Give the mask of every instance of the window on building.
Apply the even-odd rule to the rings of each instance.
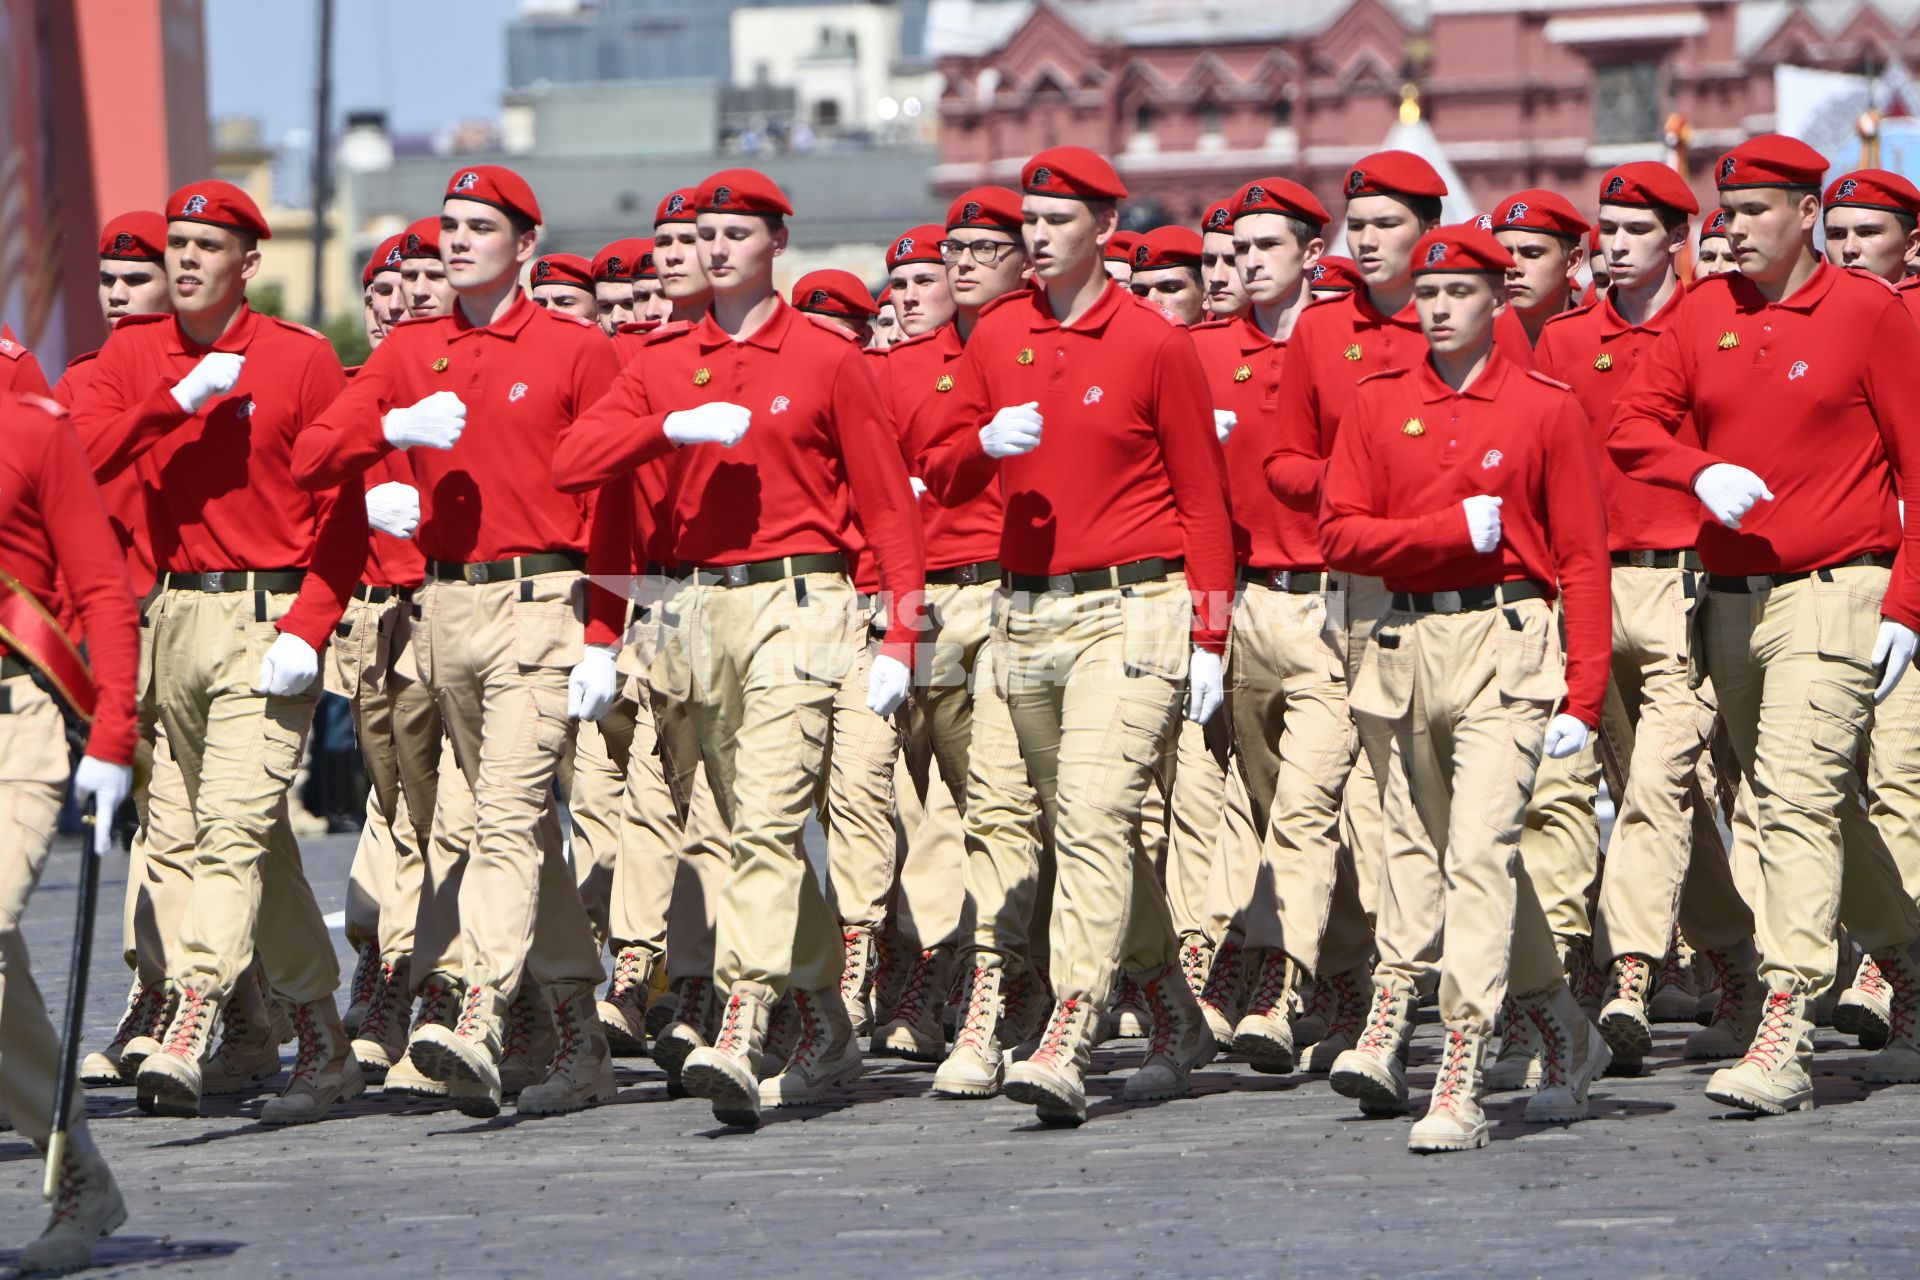
[[[819,128],[834,128],[840,123],[840,104],[834,99],[820,99],[813,104],[813,125]]]
[[[1645,142],[1660,140],[1665,116],[1665,95],[1660,63],[1653,61],[1635,61],[1599,65],[1594,68],[1592,94],[1594,142],[1600,144]]]
[[[1293,105],[1291,99],[1282,98],[1274,103],[1272,110],[1272,128],[1282,130],[1292,128]]]
[[[1136,133],[1151,134],[1154,128],[1156,114],[1152,103],[1140,103],[1135,111],[1134,128]]]
[[[1133,112],[1133,132],[1128,143],[1128,152],[1138,154],[1157,151],[1156,127],[1159,113],[1151,102],[1140,102]]]
[[[1210,101],[1202,103],[1199,113],[1200,133],[1196,144],[1199,150],[1218,150],[1224,146],[1224,114],[1218,105]]]

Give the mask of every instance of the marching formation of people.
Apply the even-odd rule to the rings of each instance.
[[[113,335],[49,388],[20,344],[0,341],[0,642],[0,1101],[24,1137],[46,1144],[60,1063],[18,929],[68,784],[107,821],[129,797],[139,809],[121,932],[131,983],[116,1034],[78,1067],[87,1087],[133,1089],[144,1113],[196,1116],[207,1098],[264,1093],[264,1124],[319,1121],[374,1087],[473,1115],[573,1113],[613,1098],[616,1059],[647,1057],[727,1126],[828,1099],[879,1057],[930,1063],[937,1097],[1014,1100],[1051,1125],[1084,1123],[1096,1045],[1140,1037],[1124,1099],[1175,1099],[1216,1055],[1320,1076],[1369,1116],[1407,1116],[1415,1009],[1435,1001],[1444,1039],[1408,1148],[1444,1153],[1487,1145],[1486,1096],[1526,1090],[1528,1122],[1584,1120],[1597,1077],[1643,1070],[1658,1022],[1685,1022],[1713,1104],[1767,1116],[1811,1107],[1814,1027],[1858,1037],[1869,1082],[1920,1083],[1920,684],[1913,680],[1920,579],[1902,516],[1920,478],[1920,409],[1898,379],[1920,364],[1920,189],[1879,169],[1841,176],[1799,140],[1767,134],[1721,157],[1710,217],[1671,167],[1623,163],[1590,192],[1518,191],[1472,223],[1441,225],[1445,181],[1419,156],[1385,150],[1345,173],[1342,216],[1285,176],[1248,180],[1189,226],[1119,231],[1126,186],[1105,157],[1057,146],[889,243],[881,298],[844,270],[773,284],[795,209],[765,174],[730,168],[662,198],[650,236],[541,256],[536,193],[498,165],[456,170],[440,209],[380,245],[362,274],[370,360],[345,371],[321,335],[248,308],[268,222],[242,190],[208,179],[101,230],[99,296]],[[288,798],[322,688],[349,699],[370,786],[346,907],[347,991],[288,821]],[[28,1270],[83,1266],[127,1210],[75,1104],[50,1229],[21,1259]],[[802,848],[810,819],[826,832],[824,875]],[[1600,787],[1616,807],[1603,857]]]

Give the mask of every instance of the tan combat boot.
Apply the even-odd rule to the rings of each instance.
[[[1488,1093],[1507,1092],[1536,1088],[1543,1078],[1542,1048],[1531,1020],[1520,1015],[1513,999],[1509,996],[1502,1005],[1502,1032],[1495,1061],[1482,1072],[1481,1087]]]
[[[1892,991],[1875,957],[1869,955],[1863,959],[1852,982],[1837,999],[1831,1022],[1835,1030],[1856,1036],[1861,1048],[1878,1049],[1888,1043],[1891,1018]]]
[[[381,959],[377,942],[369,941],[358,947],[356,964],[349,986],[349,1004],[342,1017],[343,1025],[350,1034],[357,1033],[375,993],[381,969]]]
[[[877,949],[873,931],[862,927],[844,929],[843,940],[845,956],[839,990],[855,1035],[862,1037],[870,1035],[874,1028],[873,1001]]]
[[[1297,979],[1294,1008],[1290,1010],[1290,1025],[1296,1050],[1307,1049],[1326,1037],[1332,1021],[1332,988],[1312,975],[1301,972]],[[1364,987],[1366,993],[1371,993],[1371,976],[1369,972]]]
[[[764,1080],[779,1073],[799,1042],[800,1030],[791,988],[787,994],[776,1000],[770,1011],[759,1054],[752,1061],[757,1079]]]
[[[107,1165],[99,1153],[83,1121],[69,1128],[48,1225],[41,1237],[22,1248],[17,1264],[22,1275],[59,1274],[95,1266],[97,1241],[121,1227],[128,1219],[126,1205]]]
[[[298,1055],[287,1086],[280,1096],[266,1101],[261,1112],[262,1124],[277,1125],[312,1123],[324,1118],[335,1102],[355,1099],[364,1091],[365,1081],[359,1065],[352,1055],[349,1039],[331,996],[294,1006],[293,1017],[298,1043]]]
[[[655,1038],[652,1055],[654,1062],[666,1072],[669,1097],[687,1096],[680,1074],[685,1059],[694,1049],[706,1047],[716,1032],[714,1026],[716,1000],[712,981],[705,977],[687,977],[676,983],[676,1005],[674,1018]]]
[[[1381,985],[1374,987],[1370,1012],[1353,1048],[1340,1053],[1330,1068],[1329,1083],[1337,1094],[1357,1100],[1364,1115],[1399,1115],[1408,1112],[1406,1063],[1410,1048],[1415,999],[1412,991]]]
[[[1650,1021],[1658,1023],[1693,1022],[1701,993],[1695,975],[1694,954],[1676,928],[1653,988],[1653,995],[1647,1003],[1647,1012]]]
[[[540,1115],[569,1113],[612,1100],[617,1091],[610,1047],[596,1013],[593,984],[557,985],[549,993],[557,1044],[545,1078],[521,1091],[516,1108],[517,1114]]]
[[[461,1001],[459,1019],[451,1029],[434,1022],[418,1028],[410,1042],[407,1055],[421,1072],[448,1085],[448,1097],[463,1114],[488,1120],[499,1113],[502,1094],[500,1067],[509,999],[492,984],[482,983],[470,987]]]
[[[1103,1039],[1116,1038],[1142,1038],[1150,1034],[1151,1018],[1144,996],[1131,975],[1123,969],[1118,972],[1113,988],[1113,994],[1105,1025]]]
[[[1889,1017],[1886,1043],[1864,1063],[1863,1078],[1868,1082],[1881,1084],[1920,1083],[1920,1038],[1916,1034],[1916,1014],[1920,1014],[1920,981],[1911,952],[1901,951],[1879,955],[1876,965],[1878,974],[1889,990]]]
[[[917,956],[900,999],[894,1007],[890,1019],[873,1033],[872,1051],[876,1056],[889,1055],[921,1062],[941,1062],[946,1047],[943,1014],[946,994],[952,984],[952,950],[942,946],[924,950]]]
[[[427,1025],[437,1025],[451,1030],[457,1019],[460,1007],[458,981],[450,973],[438,972],[430,975],[423,985],[421,1002],[412,1027],[414,1036]],[[383,1092],[432,1099],[448,1097],[449,1089],[445,1082],[427,1075],[413,1063],[410,1040],[406,1052],[386,1071]]]
[[[1705,1091],[1708,1099],[1758,1114],[1777,1115],[1813,1108],[1813,1090],[1810,1071],[1814,1025],[1810,1019],[1810,1001],[1787,991],[1770,991],[1766,997],[1761,1019],[1750,1048],[1738,1064],[1714,1072]]]
[[[88,1053],[79,1065],[78,1078],[87,1087],[118,1087],[131,1082],[141,1061],[158,1047],[157,1035],[164,1031],[163,1014],[166,1004],[164,984],[145,984],[136,973],[131,985],[125,1010],[113,1038],[103,1050]]]
[[[1647,1006],[1653,971],[1652,960],[1647,956],[1628,954],[1614,960],[1609,981],[1609,998],[1601,1010],[1598,1027],[1617,1063],[1623,1068],[1638,1069],[1653,1046],[1651,1022]]]
[[[760,1124],[760,1091],[754,1063],[764,1052],[764,1039],[775,999],[773,990],[757,983],[735,982],[720,1013],[720,1026],[713,1047],[695,1047],[686,1056],[680,1070],[680,1081],[689,1094],[709,1100],[716,1120],[725,1125],[753,1128]]]
[[[1606,1070],[1612,1054],[1601,1032],[1587,1019],[1563,981],[1549,992],[1519,997],[1516,1002],[1520,1014],[1531,1021],[1542,1049],[1542,1080],[1526,1106],[1525,1120],[1534,1123],[1570,1123],[1587,1119],[1591,1083]]]
[[[408,1017],[411,1003],[407,997],[410,981],[408,957],[403,955],[382,963],[373,994],[359,1028],[352,1038],[350,1051],[365,1075],[384,1077],[405,1054],[409,1040]]]
[[[1315,993],[1324,997],[1325,1020],[1320,1024],[1320,1032],[1309,1048],[1301,1065],[1308,1074],[1329,1073],[1342,1053],[1355,1048],[1370,1016],[1374,991],[1370,969],[1359,967],[1347,971],[1326,976],[1315,982]],[[1294,1026],[1296,1047],[1303,1046],[1302,1023],[1296,1022]]]
[[[1256,975],[1245,1015],[1231,1034],[1231,1049],[1246,1058],[1255,1071],[1270,1074],[1288,1074],[1294,1069],[1296,1059],[1292,1028],[1289,1016],[1289,1001],[1295,993],[1297,968],[1280,949],[1264,949],[1257,953]]]
[[[1478,1033],[1449,1028],[1427,1113],[1410,1128],[1408,1150],[1420,1154],[1454,1152],[1487,1147],[1489,1140],[1487,1120],[1479,1102],[1482,1064],[1487,1040]]]
[[[963,1011],[952,1050],[935,1073],[932,1091],[936,1096],[952,1098],[989,1098],[1000,1093],[1005,1071],[1006,1028],[1004,987],[1008,978],[997,956],[976,953],[963,984]]]
[[[252,1086],[275,1075],[281,1069],[278,1044],[273,1035],[268,994],[256,969],[243,973],[222,1014],[220,1039],[214,1051],[202,1068],[201,1096],[229,1096],[246,1091]]]
[[[1214,952],[1202,986],[1196,993],[1209,1028],[1218,1043],[1225,1044],[1232,1040],[1235,1028],[1245,1011],[1248,973],[1247,955],[1241,935],[1229,931]],[[1183,967],[1187,956],[1183,947]]]
[[[1741,1057],[1753,1040],[1764,1008],[1765,994],[1757,975],[1757,955],[1750,941],[1735,949],[1713,949],[1701,953],[1713,974],[1717,996],[1705,1026],[1689,1035],[1683,1050],[1686,1060],[1714,1060]]]
[[[615,957],[614,971],[606,997],[597,1002],[596,1013],[604,1032],[609,1051],[616,1057],[629,1058],[647,1056],[647,1018],[655,968],[663,958],[656,952],[640,946],[621,947]]]
[[[1590,1020],[1596,1020],[1609,993],[1604,975],[1594,961],[1591,937],[1586,935],[1556,935],[1556,943],[1570,990]]]
[[[175,1015],[158,1052],[151,1054],[144,1060],[135,1078],[141,1109],[158,1114],[194,1117],[199,1115],[202,1083],[202,1066],[211,1051],[213,1033],[218,1023],[223,1000],[199,983],[178,989]]]
[[[1142,988],[1152,1017],[1148,1049],[1141,1067],[1124,1083],[1123,1096],[1129,1101],[1153,1101],[1187,1096],[1192,1072],[1210,1062],[1218,1049],[1197,999],[1177,965],[1171,965],[1147,976]]]
[[[1086,1121],[1087,1105],[1084,1084],[1094,1040],[1096,1013],[1085,999],[1069,998],[1056,1002],[1034,1052],[1008,1069],[1003,1092],[1010,1100],[1034,1107],[1042,1124],[1076,1126]]]
[[[515,998],[509,1006],[499,1061],[500,1090],[503,1097],[513,1097],[544,1079],[556,1048],[554,1017],[547,991],[529,977],[523,979]]]
[[[1030,963],[1003,977],[1004,1027],[1001,1038],[1014,1058],[1025,1058],[1037,1049],[1053,1011],[1054,1002],[1047,977],[1036,964]]]
[[[800,1034],[782,1070],[759,1084],[759,1096],[762,1107],[808,1106],[822,1103],[833,1088],[851,1085],[863,1072],[863,1060],[859,1042],[855,1035],[838,987],[814,991],[792,990],[793,1017]]]

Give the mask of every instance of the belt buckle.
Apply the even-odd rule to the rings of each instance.
[[[224,589],[225,571],[213,571],[204,575],[205,589],[211,592],[219,592]]]
[[[979,578],[978,567],[975,563],[959,567],[955,579],[956,583],[960,585],[970,585],[976,583]]]
[[[731,587],[749,585],[749,566],[741,564],[724,567],[722,579],[724,585]]]
[[[1291,591],[1292,581],[1292,571],[1287,570],[1269,571],[1268,578],[1268,589],[1285,593]]]
[[[1434,592],[1432,597],[1433,611],[1440,613],[1458,613],[1464,610],[1460,591],[1455,590]]]
[[[482,563],[474,563],[462,566],[462,577],[468,584],[484,584],[487,580],[487,566]]]
[[[1070,574],[1055,574],[1048,577],[1048,593],[1074,594],[1075,590],[1074,575]]]
[[[1636,567],[1657,567],[1657,558],[1654,552],[1649,550],[1637,550],[1629,553],[1629,563]]]

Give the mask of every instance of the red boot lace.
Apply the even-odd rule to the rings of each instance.
[[[1542,1075],[1539,1087],[1543,1089],[1565,1085],[1567,1078],[1567,1063],[1574,1049],[1566,1029],[1550,1016],[1546,1008],[1538,1004],[1530,1004],[1523,1011],[1538,1033],[1538,1047],[1541,1051]]]
[[[1890,986],[1880,966],[1873,957],[1869,956],[1863,960],[1853,984],[1855,988],[1866,994],[1881,999],[1887,998]]]
[[[148,1031],[154,1019],[154,1006],[160,995],[158,987],[140,983],[130,1001],[111,1043],[113,1048],[121,1049],[135,1037]]]
[[[1391,1023],[1395,999],[1391,990],[1385,987],[1375,989],[1375,996],[1367,1023],[1357,1042],[1357,1048],[1363,1052],[1379,1052],[1389,1047],[1394,1039]]]
[[[549,1066],[549,1074],[557,1074],[570,1069],[584,1042],[580,1033],[580,1023],[576,1016],[576,1001],[568,1000],[558,1004],[554,1013],[555,1029],[558,1043],[553,1059]]]
[[[80,1179],[76,1160],[69,1155],[63,1159],[48,1231],[61,1224],[74,1221],[77,1216],[81,1196]]]
[[[1068,1051],[1067,1044],[1072,1026],[1076,1019],[1080,1004],[1079,999],[1069,998],[1058,1003],[1043,1035],[1041,1043],[1033,1056],[1033,1060],[1044,1060],[1050,1065]]]
[[[1189,942],[1180,947],[1180,965],[1183,979],[1197,998],[1204,993],[1208,977],[1207,952],[1201,944]]]
[[[744,1033],[741,1024],[747,1000],[745,996],[730,996],[727,1002],[721,1030],[715,1044],[716,1050],[722,1053],[737,1056],[744,1055],[747,1047],[744,1041]]]
[[[1152,1018],[1146,1060],[1150,1061],[1157,1057],[1173,1058],[1175,1040],[1179,1029],[1173,1007],[1164,990],[1164,979],[1156,979],[1149,982],[1144,989],[1147,1007]]]
[[[1903,961],[1896,960],[1883,967],[1876,965],[1876,972],[1888,989],[1890,1010],[1888,1040],[1889,1045],[1912,1041],[1916,1015],[1916,993],[1914,977]]]
[[[398,1010],[400,993],[394,965],[383,962],[378,983],[363,1018],[360,1035],[363,1039],[377,1040],[385,1034],[388,1022]]]
[[[797,1061],[810,1057],[815,1045],[822,1041],[823,1021],[814,1001],[808,992],[795,990],[793,994],[795,1014],[798,1020],[799,1033],[788,1061]]]
[[[709,979],[698,977],[684,979],[681,985],[678,1005],[675,1015],[675,1022],[687,1025],[704,1035],[706,1016],[704,1008],[711,985]]]
[[[1449,1031],[1440,1070],[1437,1075],[1430,1106],[1431,1111],[1453,1110],[1458,1107],[1464,1095],[1468,1093],[1466,1076],[1467,1042],[1465,1035],[1457,1031]]]
[[[430,1025],[439,1025],[451,1017],[451,1010],[455,1001],[454,991],[442,984],[429,980],[423,987],[421,1003],[414,1029]]]
[[[1328,1018],[1327,1039],[1334,1040],[1344,1033],[1358,1035],[1362,1018],[1366,1015],[1368,1005],[1361,988],[1349,974],[1341,974],[1316,982],[1316,993],[1325,992],[1332,1011]]]
[[[845,958],[840,988],[843,999],[852,1002],[860,999],[872,973],[870,958],[865,953],[871,945],[871,935],[861,930],[848,930],[843,933],[843,943]]]
[[[893,1017],[894,1021],[911,1023],[918,1022],[925,1016],[927,999],[934,971],[935,952],[930,949],[920,953],[909,975],[907,985],[895,1007]]]
[[[608,994],[609,1002],[616,1003],[629,996],[642,982],[646,966],[646,953],[641,947],[622,948],[616,959],[616,966],[612,984]]]
[[[314,1018],[313,1005],[304,1003],[294,1007],[293,1015],[298,1041],[298,1049],[295,1064],[289,1076],[289,1090],[302,1079],[311,1080],[320,1068],[325,1047],[321,1031]]]
[[[1613,998],[1640,1002],[1644,1000],[1644,992],[1641,986],[1647,970],[1647,964],[1642,957],[1631,954],[1622,957]]]
[[[350,988],[350,1004],[361,1005],[371,1000],[378,975],[381,967],[376,943],[368,942],[361,946]]]
[[[526,1054],[531,1048],[534,1031],[534,1008],[531,1000],[523,997],[516,999],[511,1003],[503,1032],[500,1061],[504,1062],[513,1057]],[[470,1002],[469,1009],[474,1008]]]
[[[973,969],[968,987],[966,1013],[955,1039],[955,1051],[964,1048],[984,1052],[992,1034],[1001,1006],[999,985],[995,978],[996,971],[984,965],[979,965]]]
[[[1284,1005],[1287,988],[1288,962],[1283,952],[1271,951],[1262,958],[1259,974],[1247,1011],[1248,1017],[1285,1017]]]
[[[175,1029],[165,1048],[166,1052],[184,1057],[194,1052],[207,1012],[205,993],[197,989],[189,988],[181,993],[182,1007],[176,1016]]]
[[[1765,1070],[1773,1070],[1789,1049],[1792,1040],[1786,1024],[1791,1013],[1792,997],[1789,993],[1776,991],[1768,995],[1761,1022],[1754,1041],[1743,1058],[1743,1062],[1750,1062]]]
[[[1738,965],[1722,952],[1709,950],[1706,954],[1720,993],[1711,1016],[1712,1024],[1737,1022],[1746,994],[1746,978]]]
[[[1233,1005],[1235,994],[1241,982],[1241,945],[1230,939],[1223,942],[1216,953],[1211,972],[1207,977],[1204,988],[1199,994],[1201,1003],[1222,1013]]]
[[[476,985],[468,992],[454,1033],[463,1038],[476,1038],[480,1035],[479,1022],[483,1014],[486,991],[484,987]],[[512,1016],[510,1012],[509,1021],[508,1038],[512,1035]]]

